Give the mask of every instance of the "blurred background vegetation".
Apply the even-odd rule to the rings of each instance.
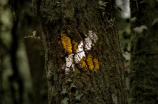
[[[39,36],[42,34],[40,25],[38,21],[34,18],[33,19],[32,5],[32,1],[30,0],[0,0],[0,34],[0,52],[1,50],[0,57],[1,55],[0,62],[0,104],[47,104],[47,85],[46,72],[44,68],[44,51],[42,43],[43,42],[38,39],[32,38],[23,38],[26,36],[31,36],[33,31],[36,31],[36,35]]]
[[[44,66],[44,52],[43,45],[41,40],[34,37],[32,33],[36,31],[36,37],[41,37],[42,31],[39,21],[33,16],[32,4],[32,0],[0,0],[0,104],[47,104],[47,85],[46,72]],[[119,31],[121,44],[121,48],[125,61],[126,73],[130,72],[129,71],[130,51],[130,27],[129,20],[121,18],[120,12],[116,8],[115,13],[116,18],[115,20]],[[129,88],[129,81],[128,76],[126,80],[127,86],[127,93]]]

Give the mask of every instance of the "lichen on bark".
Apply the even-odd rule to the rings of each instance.
[[[105,0],[102,2],[108,2],[104,10],[100,10],[98,1],[94,0],[63,0],[59,1],[55,0],[35,0],[39,2],[39,5],[36,1],[35,9],[37,10],[42,26],[44,32],[43,37],[44,44],[45,48],[46,66],[48,80],[49,96],[49,104],[59,104],[65,96],[61,95],[60,92],[65,88],[69,89],[69,84],[65,82],[69,77],[73,75],[72,81],[76,84],[76,88],[72,89],[71,94],[71,103],[74,104],[78,102],[81,104],[110,104],[114,103],[112,96],[114,93],[117,97],[118,104],[127,104],[125,90],[125,84],[123,62],[123,58],[120,50],[118,33],[114,23],[115,21],[113,13],[113,1],[109,0]],[[78,45],[83,41],[84,44],[84,40],[89,35],[89,31],[93,31],[96,35],[98,39],[94,45],[89,49],[85,51],[85,57],[81,58],[80,62],[75,65],[75,72],[71,67],[69,74],[65,74],[64,65],[66,62],[65,57],[67,57],[71,54],[76,50],[77,52],[78,48],[73,48]],[[84,93],[80,101],[76,101],[73,95],[76,91],[80,91],[78,92]],[[65,38],[60,35],[64,34]],[[91,46],[87,44],[87,47]],[[67,43],[72,43],[68,45]],[[65,39],[65,41],[61,41]],[[66,40],[66,44],[64,43]]]

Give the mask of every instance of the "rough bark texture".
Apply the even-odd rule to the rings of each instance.
[[[146,0],[141,3],[140,1],[136,0],[132,0],[131,5],[132,17],[136,17],[137,19],[132,25],[132,29],[139,26],[146,25],[147,29],[148,30],[144,29],[145,30],[141,33],[132,32],[132,36],[131,59],[131,69],[130,73],[131,77],[131,83],[130,81],[131,87],[130,93],[132,100],[131,104],[158,104],[158,57],[158,23],[157,21],[154,25],[153,23],[154,19],[156,19],[158,15],[158,1],[156,0]]]
[[[127,104],[126,100],[125,87],[125,83],[123,63],[123,58],[120,49],[119,39],[117,30],[115,26],[115,21],[113,13],[112,0],[105,0],[102,2],[107,2],[106,6],[101,5],[98,0],[60,0],[62,1],[54,0],[34,0],[35,8],[37,13],[40,18],[44,32],[43,36],[43,40],[45,49],[45,63],[47,72],[48,82],[48,88],[49,104],[60,104],[64,99],[68,98],[68,103],[73,104],[77,103],[84,104]],[[78,64],[73,60],[74,68],[71,68],[69,74],[65,74],[65,68],[66,58],[71,54],[77,54],[77,47],[88,35],[89,31],[94,31],[99,39],[94,44],[91,49],[87,51],[84,49],[85,53],[85,57],[80,60]],[[80,100],[76,100],[74,95],[77,91],[80,93],[84,93]],[[61,94],[63,89],[67,90],[67,94]],[[76,87],[71,88],[73,83]],[[67,81],[68,79],[72,79],[72,81]],[[75,72],[71,70],[75,68]]]

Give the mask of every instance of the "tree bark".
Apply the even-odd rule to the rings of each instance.
[[[49,104],[59,104],[61,103],[66,104],[67,102],[71,104],[79,103],[82,104],[127,104],[125,90],[125,83],[123,61],[122,52],[121,54],[120,48],[118,32],[115,26],[115,20],[113,12],[112,0],[105,0],[101,2],[94,0],[79,0],[75,1],[71,0],[60,0],[62,1],[54,0],[55,1],[49,0],[37,0],[34,1],[35,7],[34,5],[35,12],[40,18],[40,19],[44,33],[43,35],[43,39],[45,50],[45,65],[47,73],[48,83],[48,94]],[[106,5],[103,4],[106,3]]]
[[[158,15],[158,10],[157,12],[158,6],[158,1],[156,0],[146,0],[142,2],[141,2],[137,0],[132,0],[131,3],[131,5],[132,17],[136,17],[137,18],[135,22],[133,23],[132,24],[132,31],[135,27],[139,27],[143,25],[144,25],[148,28],[146,29],[144,29],[142,33],[134,32],[133,30],[131,41],[132,46],[131,47],[131,59],[130,78],[130,86],[131,84],[130,94],[132,101],[131,103],[134,104],[157,104],[158,102],[158,91],[157,93],[158,85],[158,81],[157,83],[158,77],[158,60],[158,48],[157,50],[158,44],[158,22],[154,22]]]

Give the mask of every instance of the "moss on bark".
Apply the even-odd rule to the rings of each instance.
[[[49,0],[45,1],[41,0],[39,1],[35,1],[35,10],[37,10],[44,31],[43,38],[45,48],[46,58],[46,67],[48,80],[49,94],[49,104],[59,104],[65,96],[72,99],[67,102],[74,104],[78,102],[81,104],[127,104],[125,90],[125,84],[123,62],[123,58],[120,49],[118,33],[114,23],[115,23],[113,12],[112,1],[110,0],[105,0],[102,2],[108,2],[104,8],[105,9],[99,9],[100,6],[97,0],[74,0],[76,1],[68,0],[64,0],[60,1],[54,0],[55,1]],[[96,33],[98,38],[97,42],[94,45],[91,50],[87,51],[86,55],[90,54],[95,60],[93,60],[93,65],[98,59],[99,65],[99,69],[95,71],[88,69],[91,67],[85,68],[88,70],[85,70],[78,65],[80,64],[75,64],[75,71],[70,71],[70,73],[66,75],[65,70],[61,69],[66,62],[65,57],[69,55],[70,52],[66,52],[64,47],[68,47],[66,46],[60,45],[58,41],[61,40],[61,34],[66,34],[70,39],[74,41],[78,44],[87,36],[90,30]],[[70,93],[70,84],[66,80],[73,75],[72,80],[76,87],[76,88],[71,89],[71,93],[64,95],[61,94],[62,89],[66,88]],[[76,101],[74,95],[76,90],[84,94],[80,101]],[[88,62],[85,62],[89,67]],[[72,48],[74,44],[71,44]]]

